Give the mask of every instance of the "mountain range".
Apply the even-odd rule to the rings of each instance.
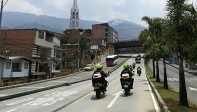
[[[50,16],[41,15],[39,16],[32,14],[27,13],[11,12],[4,12],[3,14],[2,25],[2,29],[18,29],[35,28],[42,29],[55,32],[62,33],[65,29],[69,29],[70,21],[70,19],[58,18]],[[105,23],[107,23],[117,31],[118,31],[119,36],[119,40],[132,39],[136,39],[141,31],[147,27],[131,22],[120,19],[115,19],[108,22]],[[92,25],[95,24],[100,24],[101,22],[94,21],[88,20],[81,20],[80,18],[79,24],[79,28],[86,29],[92,29]]]

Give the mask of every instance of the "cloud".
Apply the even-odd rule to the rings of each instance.
[[[4,5],[4,10],[7,11],[24,12],[22,13],[32,13],[38,15],[44,15],[44,13],[42,9],[38,7],[34,6],[34,5],[29,3],[28,0],[9,0],[5,6]]]
[[[110,9],[107,11],[98,13],[94,15],[88,16],[82,16],[83,19],[89,20],[93,20],[102,22],[106,22],[110,20],[116,19],[117,18],[127,20],[129,20],[129,18],[127,14],[125,13],[121,13],[123,12],[115,11]]]
[[[128,16],[125,11],[124,11],[120,8],[125,8],[129,0],[80,0],[80,1],[78,0],[78,4],[80,12],[80,17],[81,19],[92,20],[102,22],[110,21],[111,20],[117,18],[128,20],[129,17]],[[88,5],[88,7],[84,7]]]
[[[135,0],[142,4],[144,4],[150,7],[158,8],[161,9],[159,8],[164,8],[167,1],[165,0]]]
[[[101,6],[106,5],[104,6],[112,7],[116,7],[125,6],[126,5],[128,0],[98,0],[94,1],[96,2]]]
[[[45,2],[46,3],[51,5],[58,9],[63,10],[67,8],[67,7],[71,7],[73,3],[73,0],[44,0]]]

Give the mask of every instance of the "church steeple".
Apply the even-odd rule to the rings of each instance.
[[[74,0],[72,9],[71,10],[70,24],[70,29],[78,29],[79,23],[79,10],[77,6],[77,0]]]

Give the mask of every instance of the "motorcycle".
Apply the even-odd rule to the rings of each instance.
[[[130,93],[130,85],[131,83],[129,78],[129,74],[127,73],[123,74],[122,73],[121,80],[122,90],[123,88],[126,96]]]
[[[93,74],[93,84],[94,90],[96,93],[96,98],[99,99],[100,98],[102,93],[105,94],[105,85],[102,83],[101,79],[102,81],[101,76],[101,74]]]
[[[141,68],[138,68],[137,71],[138,76],[140,76],[142,71],[141,72]]]
[[[134,62],[132,65],[133,69],[135,69],[136,64]]]

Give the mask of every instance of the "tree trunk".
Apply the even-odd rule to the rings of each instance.
[[[183,64],[183,58],[179,55],[178,59],[179,57],[179,104],[184,106],[188,106],[187,91],[186,89],[185,78]]]
[[[155,59],[151,60],[153,61],[153,76],[155,79]]]
[[[163,84],[164,89],[168,89],[168,85],[167,76],[166,65],[165,58],[163,58],[164,71],[164,86]]]
[[[156,82],[160,82],[159,71],[159,66],[158,61],[159,61],[157,56],[156,61],[156,73],[157,77],[156,78]]]

